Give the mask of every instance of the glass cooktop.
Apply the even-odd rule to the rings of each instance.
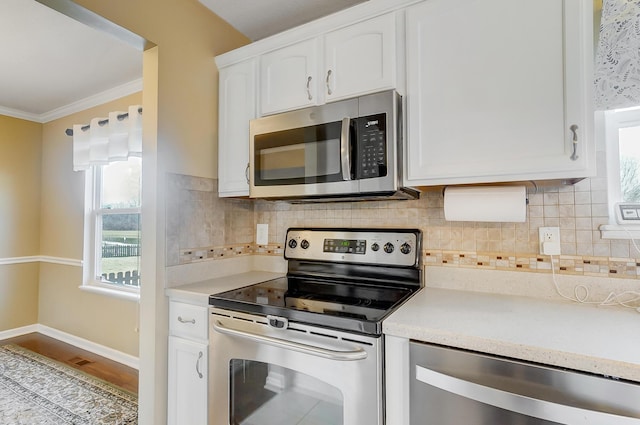
[[[415,291],[411,288],[338,282],[294,277],[284,277],[209,296],[209,304],[216,307],[264,315],[274,315],[288,318],[289,320],[321,326],[377,335],[382,333],[381,320]]]

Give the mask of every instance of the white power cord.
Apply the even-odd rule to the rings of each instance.
[[[564,298],[571,301],[586,304],[593,304],[601,306],[606,306],[617,305],[633,309],[640,313],[640,307],[629,304],[640,300],[640,292],[634,291],[625,291],[620,293],[610,292],[608,296],[602,301],[590,301],[589,298],[590,293],[588,288],[584,285],[581,284],[574,287],[574,292],[573,297],[563,294],[560,289],[556,279],[554,257],[555,256],[551,255],[552,279],[557,293]],[[624,300],[620,297],[628,297],[630,294],[633,298]],[[633,241],[634,246],[640,251]]]

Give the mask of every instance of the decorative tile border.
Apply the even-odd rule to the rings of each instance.
[[[425,265],[433,265],[484,269],[550,273],[552,265],[550,257],[545,255],[506,255],[499,253],[484,253],[453,251],[425,250],[423,260]],[[560,255],[554,258],[553,264],[555,273],[601,277],[640,279],[640,262],[634,259],[626,258]]]
[[[256,254],[259,255],[266,255],[283,256],[283,248],[282,244],[257,245],[250,243],[246,244],[237,244],[224,246],[208,247],[203,247],[184,249],[180,250],[180,264],[185,264],[203,261],[214,260],[219,260],[231,258],[239,256]]]
[[[530,254],[514,255],[493,253],[435,250],[423,250],[423,265],[432,265],[484,269],[551,273],[551,257],[544,255],[534,255]],[[554,269],[556,273],[574,275],[635,279],[640,279],[640,261],[630,258],[561,255],[554,258]],[[251,243],[214,247],[204,247],[180,250],[180,263],[184,264],[212,260],[218,260],[247,255],[261,255],[282,257],[285,247],[281,244],[258,245]]]

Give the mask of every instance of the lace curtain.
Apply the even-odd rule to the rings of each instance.
[[[595,105],[597,110],[616,109],[640,105],[640,0],[603,0],[599,42],[596,52],[595,69]]]
[[[113,161],[124,160],[131,156],[140,156],[142,152],[142,108],[138,104],[128,107],[128,112],[119,111],[111,112],[108,118],[93,118],[89,125],[73,125],[73,171],[87,170],[91,165],[106,165]]]

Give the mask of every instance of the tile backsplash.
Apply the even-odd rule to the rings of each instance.
[[[550,257],[538,255],[538,228],[542,226],[560,226],[562,255],[555,261],[555,270],[560,273],[596,276],[639,278],[640,272],[639,255],[629,240],[605,240],[600,237],[599,225],[608,223],[607,188],[604,155],[598,155],[598,176],[582,180],[574,185],[538,188],[533,183],[528,186],[527,220],[522,223],[450,222],[444,220],[442,188],[424,190],[420,200],[330,203],[316,204],[295,204],[279,201],[217,198],[217,180],[171,174],[168,179],[167,230],[167,266],[253,254],[266,255],[281,255],[286,231],[290,227],[401,227],[418,228],[423,231],[423,263],[436,265],[545,272],[551,272]],[[256,223],[269,224],[269,245],[254,244]]]

